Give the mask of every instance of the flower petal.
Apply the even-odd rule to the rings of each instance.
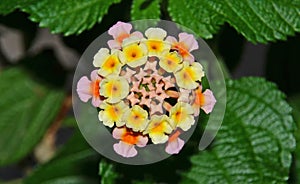
[[[192,34],[184,33],[179,33],[178,38],[179,36],[179,42],[181,42],[185,44],[189,52],[190,52],[199,48],[198,43]]]
[[[97,96],[93,96],[92,99],[92,105],[95,107],[99,107],[102,102],[99,95],[97,98]]]
[[[148,53],[146,45],[142,43],[138,44],[138,40],[132,39],[129,38],[124,41],[123,48],[122,52],[119,53],[119,57],[122,63],[129,65],[129,66],[134,68],[138,66],[140,66],[146,63],[147,59],[147,53]]]
[[[182,68],[182,64],[181,66],[182,61],[182,57],[176,52],[174,52],[164,51],[161,56],[159,64],[161,68],[162,68],[166,71],[170,73],[174,73]]]
[[[210,113],[213,109],[214,106],[216,102],[216,100],[211,90],[208,89],[206,90],[202,93],[202,87],[200,84],[197,89],[193,90],[193,94],[194,98],[192,106],[193,106],[194,110],[194,116],[198,116],[200,108],[202,108],[206,114]]]
[[[109,35],[113,36],[114,39],[117,39],[120,35],[125,33],[129,34],[132,28],[132,25],[128,23],[124,23],[124,22],[119,21],[109,29],[108,32]]]
[[[115,122],[116,124],[116,126],[119,127],[124,125],[124,121],[122,121],[122,120],[124,113],[130,108],[122,101],[121,101],[118,103],[114,104],[110,104],[105,101],[105,102],[100,105],[100,108],[104,110],[99,111],[99,115],[98,116],[100,121],[102,121],[105,126],[113,127],[114,125]]]
[[[176,105],[171,108],[170,113],[170,118],[174,123],[176,127],[180,127],[182,130],[186,131],[191,128],[191,127],[195,122],[195,120],[192,114],[194,113],[192,106],[190,104],[182,102],[178,102]]]
[[[101,60],[100,67],[99,71],[98,72],[100,75],[106,77],[107,75],[114,74],[119,75],[121,70],[121,68],[123,65],[119,59],[118,54],[121,51],[113,49],[115,50],[112,50],[112,54],[107,57],[103,60]]]
[[[107,57],[109,57],[109,49],[105,48],[101,48],[95,55],[93,59],[94,59],[93,61],[93,65],[96,67],[101,67],[102,63],[106,60]]]
[[[94,81],[99,79],[100,78],[97,72],[97,70],[93,70],[90,75],[91,80]]]
[[[113,145],[113,147],[116,153],[126,158],[128,158],[133,157],[137,155],[137,150],[136,150],[134,145],[131,145],[122,141],[120,141],[120,142]]]
[[[184,141],[178,137],[171,141],[168,141],[167,145],[165,149],[165,151],[169,154],[178,154],[183,147],[184,145]]]
[[[92,99],[92,95],[90,89],[91,82],[86,76],[82,76],[84,77],[81,77],[77,84],[77,92],[79,97],[83,102],[87,102],[91,97]]]
[[[186,89],[180,88],[180,94],[178,100],[179,101],[180,101],[184,102],[189,103],[190,99],[189,99],[191,91],[192,90],[188,90]]]
[[[110,49],[121,49],[121,43],[115,40],[109,40],[107,43]]]
[[[137,36],[132,36],[130,37],[129,37],[123,40],[122,47],[122,48],[132,45],[137,44],[137,45],[141,42],[141,38]]]
[[[200,63],[196,62],[195,62],[190,66],[188,62],[184,60],[183,64],[183,68],[179,71],[175,73],[175,76],[178,86],[182,88],[189,89],[195,89],[198,85],[199,84],[195,81],[201,81],[201,80],[204,75],[204,71],[202,70],[202,66]]]
[[[154,144],[160,144],[164,143],[168,140],[168,136],[165,134],[169,134],[171,133],[173,129],[171,125],[171,121],[169,117],[165,115],[153,115],[145,131],[144,130],[144,134],[149,134],[149,136]]]
[[[146,37],[149,39],[153,39],[162,40],[167,36],[167,32],[164,30],[160,28],[148,28],[145,32]]]
[[[138,105],[134,105],[133,107],[124,114],[124,119],[125,123],[128,128],[132,128],[134,132],[135,131],[141,131],[145,130],[145,129],[148,124],[148,112],[142,108]]]
[[[98,107],[101,103],[102,101],[100,98],[99,88],[100,88],[99,84],[102,79],[98,76],[97,71],[98,70],[93,70],[90,75],[92,80],[91,81],[85,76],[80,79],[77,84],[77,92],[79,96],[79,97],[83,102],[87,102],[92,96],[92,104],[94,107]]]
[[[114,128],[113,133],[112,131],[113,138],[117,139],[121,139],[122,137],[126,132],[126,128]]]
[[[116,103],[123,99],[128,95],[129,91],[129,85],[126,79],[123,77],[118,76],[114,75],[109,75],[109,76],[101,81],[100,86],[100,92],[101,96],[107,97],[107,102],[112,103]]]
[[[144,38],[143,37],[143,34],[141,32],[137,31],[136,31],[132,33],[131,36],[136,37],[140,39]]]
[[[138,138],[138,142],[135,144],[139,147],[145,147],[146,146],[148,141],[148,137],[146,136],[139,136]]]
[[[208,90],[205,90],[203,94],[205,99],[204,98],[204,103],[201,107],[204,111],[206,114],[210,113],[213,109],[216,102],[216,100],[211,90],[207,89]]]
[[[167,42],[172,45],[176,43],[177,43],[177,39],[176,38],[172,36],[168,36],[166,39]]]

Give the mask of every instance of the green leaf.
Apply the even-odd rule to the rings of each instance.
[[[28,154],[43,136],[49,125],[54,119],[61,106],[65,94],[61,90],[55,89],[51,89],[36,82],[23,70],[15,67],[15,68],[8,69],[0,73],[0,110],[0,165],[6,165],[18,161]]]
[[[39,166],[29,177],[25,179],[24,184],[53,184],[66,183],[70,184],[85,183],[98,183],[97,172],[99,160],[98,154],[93,150],[88,145],[83,138],[79,130],[76,130],[74,134],[68,142],[64,146],[58,154],[50,161],[44,165]]]
[[[160,0],[133,0],[131,10],[131,18],[132,20],[151,19],[159,19],[160,17]]]
[[[111,184],[115,183],[116,179],[118,176],[117,172],[115,172],[115,170],[114,165],[103,159],[100,161],[99,168],[99,174],[101,177],[101,183],[104,184]]]
[[[22,7],[22,6],[26,6],[33,3],[39,1],[37,0],[1,0],[0,7],[0,14],[2,14],[6,15],[6,14],[10,13],[16,9]]]
[[[70,0],[66,1],[54,0],[41,0],[36,3],[29,6],[24,7],[22,10],[30,14],[30,19],[35,22],[40,22],[40,26],[50,28],[53,33],[64,33],[65,35],[78,34],[85,30],[89,29],[96,23],[101,21],[103,17],[108,11],[109,8],[112,4],[120,2],[122,0],[88,0]]]
[[[291,163],[291,152],[295,147],[295,140],[293,133],[295,126],[291,114],[291,107],[284,101],[285,95],[279,91],[273,83],[268,82],[261,78],[255,78],[249,77],[234,81],[228,81],[227,88],[227,107],[225,117],[223,123],[211,148],[196,155],[191,158],[192,168],[187,172],[183,174],[183,183],[204,183],[208,184],[213,183],[255,183],[259,184],[272,183],[285,183],[288,178],[289,170]]]
[[[219,30],[220,26],[227,22],[250,41],[256,43],[256,42],[265,43],[270,41],[286,39],[287,35],[294,35],[295,33],[300,31],[300,21],[299,17],[300,9],[300,0],[270,0],[266,1],[252,0],[243,0],[239,1],[233,0],[218,0],[214,1],[208,0],[188,1],[182,0],[169,0],[169,6],[168,8],[170,15],[174,21],[186,26],[194,31],[204,38],[212,38],[213,34]]]

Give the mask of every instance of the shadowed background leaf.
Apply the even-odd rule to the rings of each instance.
[[[65,183],[72,184],[87,183],[91,184],[95,183],[99,183],[98,178],[97,172],[99,160],[99,154],[92,149],[86,142],[82,136],[79,130],[76,128],[73,135],[70,139],[62,148],[57,154],[54,158],[47,163],[36,168],[34,172],[28,177],[24,181],[25,184],[48,184]],[[75,119],[71,120],[75,122]]]
[[[64,91],[57,89],[48,87],[33,80],[28,73],[28,72],[20,68],[15,67],[6,70],[0,73],[0,79],[1,83],[0,88],[1,91],[0,96],[1,99],[0,104],[0,127],[1,131],[0,138],[0,165],[3,165],[15,162],[23,158],[29,153],[42,137],[46,131],[48,126],[54,119],[60,108],[64,95]]]

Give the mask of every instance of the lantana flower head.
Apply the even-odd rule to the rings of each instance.
[[[131,24],[119,22],[109,29],[108,33],[113,38],[107,42],[109,48],[100,48],[94,57],[93,64],[96,69],[91,74],[91,81],[85,75],[78,81],[77,90],[79,97],[83,102],[87,102],[91,97],[93,106],[97,107],[99,121],[105,126],[112,131],[112,137],[116,140],[112,147],[116,153],[125,158],[134,157],[139,154],[139,149],[143,149],[149,145],[164,145],[165,152],[169,154],[178,154],[183,147],[185,143],[181,136],[191,129],[196,123],[201,108],[206,114],[211,112],[216,102],[212,91],[208,89],[203,90],[201,82],[203,77],[205,77],[205,73],[201,64],[195,61],[194,57],[191,52],[198,49],[198,44],[193,35],[184,32],[177,35],[168,35],[168,32],[161,28],[155,27],[148,28],[143,35],[141,32],[131,32],[133,28]]]

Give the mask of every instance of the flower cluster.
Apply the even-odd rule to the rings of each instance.
[[[113,129],[112,134],[113,138],[120,141],[112,146],[115,152],[124,157],[135,157],[138,153],[135,146],[144,147],[148,144],[165,144],[165,151],[169,154],[177,154],[182,148],[185,142],[179,137],[183,132],[188,131],[195,122],[195,119],[199,114],[200,107],[206,113],[210,113],[215,105],[216,101],[211,90],[208,89],[203,92],[201,81],[205,74],[200,63],[195,61],[192,51],[198,49],[198,44],[193,35],[183,32],[178,35],[178,39],[172,36],[167,36],[167,32],[160,28],[148,28],[145,32],[145,36],[140,32],[131,32],[133,26],[128,23],[119,22],[109,29],[108,33],[113,38],[107,42],[109,48],[101,48],[94,56],[93,64],[97,69],[91,72],[90,80],[85,76],[80,79],[77,84],[77,91],[80,99],[85,103],[92,97],[92,105],[98,108],[99,113],[98,116],[101,123],[108,127]]]

